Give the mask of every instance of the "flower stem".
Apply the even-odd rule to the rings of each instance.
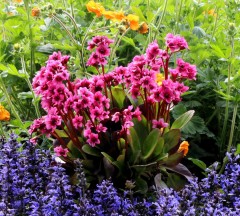
[[[32,94],[33,100],[33,105],[34,105],[37,117],[38,118],[40,118],[41,115],[40,112],[37,99],[34,92],[33,91],[31,83],[29,79],[29,76],[26,70],[25,62],[24,57],[23,55],[21,58],[22,69],[23,71],[26,75],[25,81],[26,81],[30,90]]]
[[[229,102],[230,101],[226,100],[226,104],[224,118],[223,128],[222,130],[220,142],[220,154],[222,154],[225,146],[226,137],[226,133],[227,125],[229,114]],[[230,40],[231,48],[231,52],[229,61],[228,65],[228,69],[227,90],[227,96],[231,95],[230,94],[231,86],[230,78],[231,79],[232,66],[231,59],[233,58],[234,54],[234,38],[232,35]]]

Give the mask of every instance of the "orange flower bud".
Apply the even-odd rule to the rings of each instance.
[[[188,152],[189,148],[188,150],[189,144],[187,141],[183,141],[180,145],[178,151],[177,150],[178,153],[183,152],[183,155],[186,156]]]
[[[36,7],[34,7],[33,9],[32,7],[31,15],[34,17],[39,17],[40,15],[40,9]]]
[[[0,106],[0,121],[9,121],[10,119],[10,114],[1,104]]]
[[[140,27],[139,29],[139,33],[143,34],[147,33],[149,28],[147,24],[144,22],[143,22]]]

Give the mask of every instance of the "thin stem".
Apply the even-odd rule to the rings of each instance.
[[[126,30],[120,37],[115,44],[113,48],[109,59],[110,59],[109,62],[109,68],[110,68],[113,58],[114,54],[115,56],[116,51],[119,46],[120,43],[122,39],[130,29],[129,27],[127,30],[126,28]]]
[[[226,103],[224,118],[223,128],[222,130],[221,137],[220,150],[220,154],[222,154],[222,150],[223,151],[226,139],[226,135],[227,123],[229,115],[229,100],[227,100]],[[228,67],[228,74],[227,91],[227,96],[231,95],[230,94],[231,86],[230,78],[231,79],[232,66],[231,59],[234,55],[234,38],[232,35],[230,40],[231,46],[231,52]]]
[[[176,23],[176,28],[175,35],[178,31],[179,29],[178,26],[179,28],[179,23],[180,15],[183,3],[183,0],[180,0],[180,6],[177,14]]]
[[[32,29],[33,29],[31,25],[30,12],[30,10],[29,5],[27,1],[24,1],[25,8],[27,12],[28,25],[29,31],[30,48],[30,79],[32,79],[35,71],[35,59],[34,61],[35,57],[34,47],[33,38],[33,34]]]
[[[156,29],[158,30],[160,27],[163,20],[163,18],[165,15],[167,5],[168,1],[169,0],[165,0],[164,4],[164,8],[160,19],[159,21]],[[157,33],[159,32],[155,32],[153,39],[153,40],[156,39]]]
[[[35,93],[33,91],[31,83],[28,77],[29,77],[27,71],[26,72],[26,67],[25,63],[24,56],[21,57],[21,62],[23,71],[26,75],[25,81],[26,81],[31,92],[33,97],[33,105],[34,105],[37,117],[38,118],[40,118],[41,115],[39,109],[38,102],[36,98]]]
[[[238,104],[236,103],[235,103],[233,112],[232,121],[230,133],[229,144],[228,142],[227,152],[230,152],[232,146],[232,142],[235,128],[235,124],[237,113],[238,108]]]
[[[218,12],[219,8],[217,6],[216,12],[216,16],[214,24],[214,26],[211,36],[210,42],[212,42],[215,32],[216,32],[218,19],[219,13]]]
[[[69,36],[74,44],[78,45],[78,44],[74,37],[73,36],[62,21],[56,16],[53,14],[52,15],[53,19],[58,22],[61,26],[62,27],[63,27],[66,32]]]

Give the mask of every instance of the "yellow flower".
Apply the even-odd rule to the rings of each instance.
[[[1,104],[0,106],[0,121],[9,121],[10,119],[10,114]]]
[[[156,81],[159,86],[161,85],[163,80],[164,80],[164,77],[162,73],[157,73],[156,77]]]
[[[129,14],[126,18],[129,24],[129,25],[132,30],[137,30],[139,27],[139,17],[135,15],[131,14]]]
[[[183,141],[180,145],[178,151],[177,150],[178,153],[183,152],[183,155],[186,156],[188,152],[189,143],[187,141]]]
[[[139,33],[143,34],[147,33],[149,28],[147,24],[148,23],[143,22],[140,26],[139,31],[138,29]]]
[[[40,9],[36,7],[34,7],[33,9],[32,7],[31,14],[33,17],[37,17],[40,16]]]
[[[89,1],[86,5],[88,11],[91,12],[95,13],[97,16],[98,17],[100,17],[103,13],[105,10],[103,6],[99,3],[95,3],[94,1]]]

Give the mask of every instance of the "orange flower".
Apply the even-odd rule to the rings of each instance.
[[[116,11],[115,13],[114,11],[115,18],[114,16],[114,20],[121,22],[124,18],[125,20],[125,16],[123,11]]]
[[[0,121],[9,121],[10,119],[10,114],[1,104],[0,106]]]
[[[14,0],[14,2],[18,3],[22,3],[24,1],[22,0]]]
[[[110,19],[111,20],[115,18],[115,12],[111,11],[103,11],[103,13],[102,13],[106,19]]]
[[[180,145],[178,151],[177,150],[178,153],[183,152],[183,155],[186,156],[188,152],[189,143],[187,141],[183,141]]]
[[[140,25],[139,31],[138,29],[139,33],[143,34],[147,33],[149,28],[147,24],[144,22]]]
[[[95,13],[97,16],[98,17],[100,17],[103,13],[105,10],[103,6],[99,3],[95,3],[94,1],[89,1],[86,5],[88,11],[91,12]]]
[[[36,7],[34,7],[33,9],[32,7],[31,15],[34,17],[38,17],[40,14],[40,9]]]
[[[139,27],[139,17],[135,15],[131,14],[129,14],[126,18],[129,24],[131,29],[133,30],[137,30]]]

